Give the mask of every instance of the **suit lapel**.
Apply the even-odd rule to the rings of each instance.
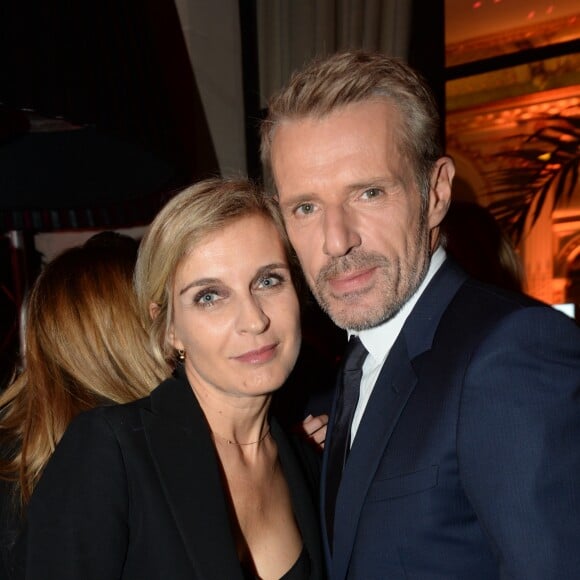
[[[357,525],[367,492],[387,444],[407,401],[415,387],[417,379],[409,360],[404,339],[399,337],[383,367],[365,411],[347,461],[337,495],[337,507],[334,523],[334,541],[332,569],[336,574],[336,578],[342,577],[337,571],[347,569],[351,555],[357,529]]]
[[[166,380],[151,396],[151,411],[142,408],[143,423],[149,447],[163,490],[197,576],[204,578],[221,578],[242,579],[241,569],[236,554],[220,473],[220,469],[203,414],[186,380],[182,378]]]
[[[430,282],[405,323],[384,364],[367,405],[345,467],[337,496],[337,507],[334,523],[334,545],[331,566],[331,577],[339,579],[346,576],[361,513],[367,493],[391,436],[410,396],[418,383],[418,378],[413,367],[413,360],[432,346],[434,336],[442,315],[466,277],[465,273],[448,258]],[[323,464],[323,489],[325,488],[326,458]],[[326,530],[324,530],[325,547],[328,551]]]

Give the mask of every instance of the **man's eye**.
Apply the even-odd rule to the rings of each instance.
[[[369,188],[363,192],[362,197],[369,199],[375,198],[379,196],[383,193],[381,189],[377,188]]]
[[[303,203],[299,205],[298,205],[295,211],[296,214],[307,215],[313,213],[314,209],[314,204],[310,203]]]

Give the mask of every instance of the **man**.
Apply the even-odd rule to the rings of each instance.
[[[288,86],[272,99],[262,130],[262,158],[271,171],[289,234],[315,297],[337,325],[358,336],[364,346],[362,374],[348,356],[337,390],[323,460],[322,509],[326,527],[326,551],[331,578],[449,580],[538,579],[573,579],[580,575],[580,331],[570,319],[532,299],[475,282],[446,256],[438,233],[450,201],[454,164],[440,149],[438,116],[432,97],[421,78],[400,61],[376,54],[348,51],[314,63],[292,77]],[[357,372],[354,402],[349,386]]]

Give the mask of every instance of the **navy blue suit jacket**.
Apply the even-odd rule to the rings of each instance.
[[[337,497],[332,556],[325,540],[331,580],[355,579],[486,580],[503,579],[536,580],[580,578],[580,330],[571,319],[536,301],[475,282],[448,259],[434,277],[406,322],[381,371],[351,449]],[[322,507],[324,503],[326,453],[323,462]]]

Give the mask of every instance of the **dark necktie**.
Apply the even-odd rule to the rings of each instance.
[[[358,336],[353,336],[349,341],[345,355],[342,373],[342,382],[340,391],[338,395],[335,412],[335,419],[330,444],[327,466],[326,491],[326,511],[327,533],[329,540],[329,544],[332,550],[333,527],[336,497],[343,469],[350,447],[350,434],[353,415],[358,401],[362,371],[362,366],[368,353]]]

